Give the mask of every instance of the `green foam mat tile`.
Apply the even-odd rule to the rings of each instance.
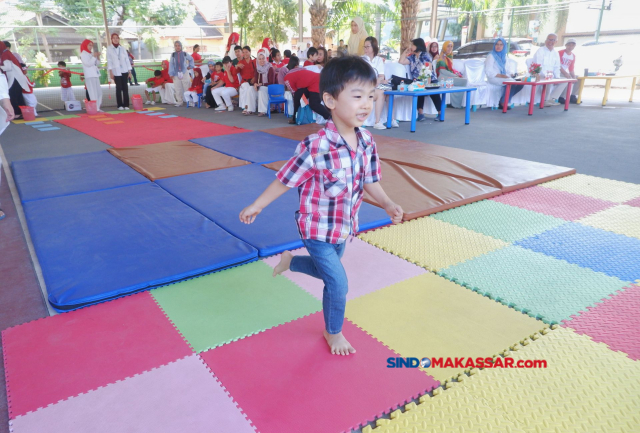
[[[511,432],[562,433],[582,432],[587,433],[627,433],[640,431],[640,362],[631,360],[623,354],[609,350],[605,344],[596,342],[567,328],[560,328],[524,341],[524,345],[517,345],[507,355],[516,361],[546,360],[547,368],[515,368],[472,370],[470,376],[461,375],[458,382],[449,382],[445,388],[434,391],[434,396],[422,396],[419,404],[411,403],[406,406],[404,413],[397,411],[391,414],[391,420],[378,420],[376,429],[366,427],[362,433]]]
[[[349,320],[403,357],[430,358],[478,358],[493,357],[526,337],[547,327],[544,323],[466,289],[432,273],[427,273],[392,285],[377,291],[347,302],[346,315]],[[424,369],[425,372],[441,382],[465,370],[459,367],[436,367],[434,363],[430,368]]]
[[[61,115],[59,116],[48,116],[48,120],[53,121],[59,120],[73,118],[77,118],[81,116],[77,115]]]
[[[430,217],[443,221],[508,242],[513,242],[545,231],[566,223],[566,221],[561,219],[520,208],[489,200],[485,200],[435,214]]]
[[[272,277],[273,269],[263,262],[255,262],[249,264],[153,290],[152,295],[168,317],[196,352],[201,352],[319,311],[322,307],[321,302],[283,276]]]
[[[604,200],[612,202],[621,203],[640,197],[640,185],[581,174],[576,174],[541,184],[540,186]]]
[[[448,268],[440,272],[441,276],[468,287],[478,292],[549,322],[559,322],[583,310],[626,286],[628,282],[539,253],[517,246],[510,246],[469,261]]]
[[[427,217],[423,217],[408,222],[371,231],[361,234],[359,238],[375,246],[431,271],[436,271],[470,259],[508,245],[503,241],[451,224]]]

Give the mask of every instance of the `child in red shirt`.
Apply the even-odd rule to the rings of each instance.
[[[65,61],[58,61],[58,68],[63,68],[66,70],[59,70],[58,73],[60,78],[61,88],[61,98],[63,102],[76,100],[72,89],[71,78],[71,74],[66,65]]]
[[[33,88],[35,87],[35,83],[32,82],[27,75],[27,71],[26,68],[22,68],[29,85],[29,90],[22,90],[25,103],[28,107],[33,107],[34,111],[34,115],[37,116],[36,107],[38,103],[36,98],[33,92]]]
[[[242,78],[242,82],[252,84],[254,83],[255,71],[255,64],[251,58],[251,50],[249,46],[245,46],[243,49],[243,59],[239,61],[236,67],[240,74]]]
[[[300,107],[300,102],[303,95],[307,97],[311,109],[316,113],[320,115],[325,119],[329,119],[330,113],[323,104],[322,106],[319,90],[320,74],[306,69],[288,73],[284,78],[285,84],[290,90],[293,96],[294,106],[293,118],[288,123],[295,124],[296,115]]]
[[[194,68],[194,78],[189,89],[184,92],[184,99],[189,107],[189,102],[193,102],[194,106],[197,104],[199,98],[199,94],[202,94],[203,88],[203,82],[200,68]]]
[[[219,111],[225,111],[223,110],[233,111],[234,109],[231,99],[234,96],[238,95],[239,82],[236,69],[232,64],[231,58],[229,56],[225,56],[223,60],[224,72],[223,78],[224,86],[213,89],[211,93],[218,107],[214,110]]]
[[[314,47],[310,47],[307,52],[307,59],[304,63],[303,67],[315,65],[316,61],[318,57],[318,50]]]
[[[155,105],[155,97],[156,93],[160,93],[162,85],[165,81],[162,75],[162,71],[158,70],[154,70],[154,76],[146,80],[147,85],[149,89],[145,90],[145,95],[147,100],[145,104]],[[152,95],[152,97],[149,96]]]

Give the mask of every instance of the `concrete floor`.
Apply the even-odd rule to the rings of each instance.
[[[483,109],[471,114],[471,125],[464,125],[464,110],[447,109],[445,123],[429,120],[418,124],[416,133],[409,132],[409,122],[401,122],[400,128],[374,132],[384,135],[576,168],[579,173],[640,184],[640,102],[628,103],[629,89],[612,89],[607,107],[601,107],[603,88],[585,88],[582,106],[572,105],[567,113],[560,106],[534,110],[534,116],[527,116],[527,107],[517,107],[507,113]],[[13,245],[6,254],[0,254],[0,294],[9,293],[5,271],[10,266],[16,275],[15,281],[21,292],[10,291],[14,299],[0,298],[0,313],[6,320],[0,321],[1,329],[47,315],[43,297],[35,290],[38,286],[33,266],[26,251],[26,245],[15,210],[11,202],[7,182],[3,179],[0,194],[7,218],[0,222],[0,252],[3,245]],[[60,125],[60,131],[41,132],[25,125],[11,125],[0,138],[0,145],[8,161],[49,157],[103,150],[110,146],[70,128]],[[256,130],[287,126],[287,121],[282,114],[275,114],[271,120],[265,117],[243,116],[239,111],[216,113],[213,109],[179,108],[162,104],[167,112],[205,121]],[[3,369],[0,364],[0,433],[8,431],[6,398]],[[19,304],[23,312],[19,315],[5,314]],[[42,116],[68,113],[42,112]]]

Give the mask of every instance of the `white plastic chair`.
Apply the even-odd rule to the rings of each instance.
[[[486,80],[484,66],[484,60],[480,59],[468,59],[464,64],[464,74],[468,81],[468,86],[477,88],[478,89],[470,94],[470,103],[473,107],[473,111],[476,111],[477,107],[483,105],[487,105],[487,98],[489,91]],[[463,98],[461,106],[466,107],[466,98]]]

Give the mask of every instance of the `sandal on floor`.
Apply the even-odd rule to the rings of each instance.
[[[268,115],[265,113],[258,113],[258,117],[265,117]]]
[[[288,123],[293,125],[297,123],[296,122],[294,119],[290,119],[288,122]]]

